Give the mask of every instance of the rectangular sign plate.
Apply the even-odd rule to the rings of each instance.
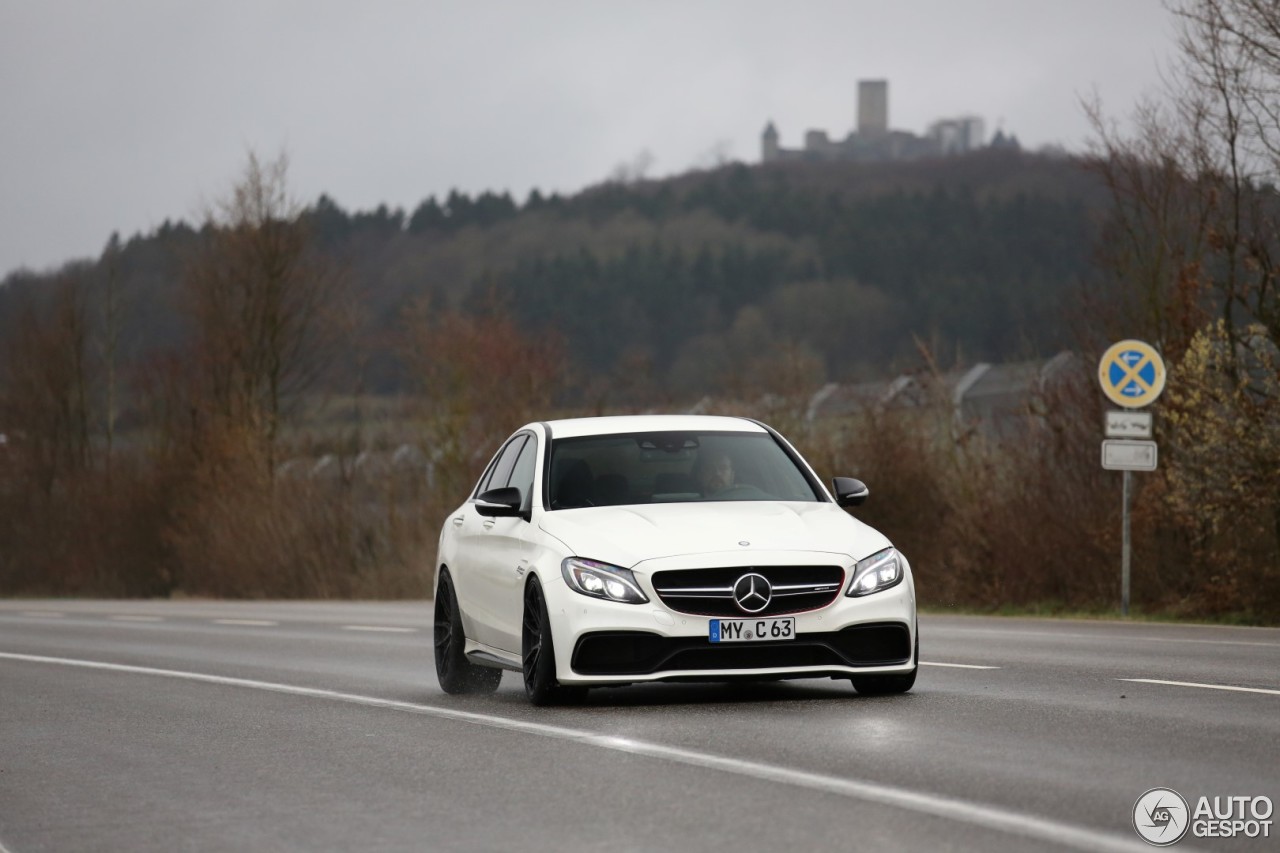
[[[795,639],[794,621],[793,617],[762,619],[710,619],[709,632],[709,639],[711,643],[737,642],[774,641]]]
[[[1105,470],[1155,471],[1157,467],[1157,444],[1153,441],[1123,440],[1104,440],[1102,444],[1102,465]]]
[[[1136,439],[1149,439],[1152,435],[1152,414],[1147,412],[1111,410],[1106,413],[1105,434],[1107,438]]]

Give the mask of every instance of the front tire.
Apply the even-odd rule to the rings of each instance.
[[[500,669],[478,666],[468,661],[464,654],[465,638],[460,611],[450,574],[442,567],[436,596],[434,622],[435,658],[437,676],[442,689],[449,694],[493,693],[497,688],[503,674]]]
[[[539,579],[535,576],[529,580],[525,590],[522,630],[522,665],[524,685],[528,699],[535,706],[578,703],[585,697],[586,688],[561,686],[556,679],[556,662],[549,616]]]

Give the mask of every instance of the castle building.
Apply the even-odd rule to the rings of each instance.
[[[762,159],[764,163],[795,161],[832,161],[883,162],[962,154],[985,147],[985,126],[982,118],[971,115],[939,120],[932,123],[924,136],[889,128],[888,80],[863,80],[858,82],[858,99],[856,107],[856,128],[843,139],[831,140],[826,131],[810,129],[805,133],[803,149],[786,149],[781,146],[779,132],[771,120],[762,133]]]

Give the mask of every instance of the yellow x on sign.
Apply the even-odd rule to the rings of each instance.
[[[1103,354],[1099,366],[1099,381],[1106,396],[1115,404],[1129,408],[1141,408],[1155,401],[1163,391],[1166,375],[1164,363],[1158,352],[1147,343],[1135,340],[1125,340],[1114,344]]]

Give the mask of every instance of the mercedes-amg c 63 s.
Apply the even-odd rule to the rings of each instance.
[[[869,490],[856,479],[836,477],[829,491],[795,449],[779,433],[754,420],[705,416],[638,416],[590,418],[532,423],[515,432],[498,450],[467,500],[445,519],[439,542],[434,621],[435,659],[440,684],[449,694],[496,690],[504,669],[521,672],[529,700],[538,705],[577,701],[589,687],[667,680],[718,680],[822,677],[848,679],[861,694],[909,691],[915,680],[918,651],[914,586],[909,562],[884,536],[844,511],[864,501]]]

